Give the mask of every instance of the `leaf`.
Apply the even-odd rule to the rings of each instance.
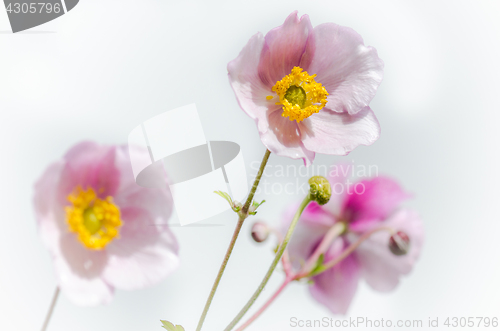
[[[324,260],[324,254],[321,254],[318,259],[314,268],[311,270],[310,275],[311,276],[313,276],[320,273],[326,269],[323,264]]]
[[[235,199],[234,203],[231,197],[228,193],[221,191],[213,191],[227,201],[234,212],[239,212],[241,208],[241,204],[237,201]]]
[[[177,331],[175,326],[170,322],[165,320],[161,320],[162,323],[164,328],[169,331]]]
[[[231,208],[233,203],[231,198],[229,194],[225,192],[221,191],[215,191],[213,192],[217,194],[226,200],[228,201],[228,202],[231,206]]]
[[[168,321],[164,320],[159,320],[161,321],[163,325],[162,327],[169,331],[185,331],[185,329],[180,325],[175,325]]]
[[[258,203],[255,201],[253,201],[253,207],[254,205],[256,210],[260,205],[261,205],[267,201],[263,200],[259,203]]]

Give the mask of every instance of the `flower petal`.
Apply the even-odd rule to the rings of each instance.
[[[107,262],[107,255],[105,251],[94,251],[84,248],[82,244],[77,241],[75,233],[67,233],[60,238],[60,252],[54,256],[54,265],[59,285],[64,294],[75,304],[85,306],[92,306],[109,303],[112,299],[113,295],[113,288],[106,283],[100,276]]]
[[[351,231],[355,231],[362,232],[373,223],[380,222],[388,218],[401,203],[406,199],[410,197],[401,187],[397,182],[390,178],[386,177],[376,177],[376,178],[360,181],[354,187],[349,190],[344,207],[344,213],[350,219],[350,223],[349,227]]]
[[[265,37],[265,45],[262,50],[260,62],[258,68],[258,73],[261,80],[265,85],[272,87],[279,80],[290,73],[293,67],[301,65],[307,66],[309,62],[302,64],[301,60],[306,48],[310,54],[314,54],[314,42],[311,40],[308,44],[308,40],[314,38],[313,29],[308,16],[304,15],[299,19],[296,11],[288,16],[283,25],[270,30]]]
[[[57,198],[57,189],[59,182],[59,177],[63,168],[63,162],[57,162],[50,165],[35,184],[34,187],[34,202],[35,214],[38,226],[38,230],[44,244],[48,247],[51,252],[55,251],[58,244],[59,233],[68,228],[64,221],[65,219],[64,209]]]
[[[138,289],[153,285],[162,280],[179,266],[177,242],[171,231],[164,226],[160,227],[156,225],[148,210],[130,207],[122,210],[123,225],[120,231],[120,238],[109,244],[107,250],[109,260],[103,274],[104,279],[110,284],[119,289],[132,290]]]
[[[357,289],[360,271],[360,267],[355,255],[351,254],[334,267],[312,278],[315,284],[310,287],[310,292],[315,299],[320,303],[324,305],[334,314],[346,314],[347,311]],[[338,238],[332,245],[325,255],[325,262],[328,262],[337,256],[346,248],[347,244],[342,238]]]
[[[173,202],[170,190],[168,187],[168,180],[167,175],[161,163],[156,163],[150,166],[148,170],[148,174],[155,183],[156,187],[152,188],[143,187],[136,184],[132,170],[129,155],[129,149],[123,145],[115,149],[115,166],[120,176],[119,182],[120,184],[116,191],[114,198],[114,202],[119,208],[130,207],[145,208],[151,215],[154,223],[162,224],[166,224],[172,213],[173,209]],[[146,149],[138,147],[132,147],[135,153],[141,153],[149,155],[149,153]]]
[[[303,144],[309,150],[318,153],[333,155],[346,155],[359,145],[370,145],[376,141],[380,134],[380,127],[374,114],[369,107],[365,107],[363,110],[354,115],[350,115],[347,113],[337,113],[325,108],[318,113],[311,116],[299,124]]]
[[[383,78],[383,62],[378,56],[375,48],[364,46],[362,37],[352,29],[332,23],[326,23],[314,27],[314,41],[315,46],[314,53],[310,52],[310,46],[303,59],[310,59],[311,64],[308,69],[309,74],[317,74],[316,81],[323,84],[329,94],[327,101],[327,107],[333,111],[354,114],[360,111],[371,102]]]
[[[120,175],[115,166],[115,146],[101,146],[92,142],[83,142],[75,146],[68,151],[64,157],[65,165],[61,175],[59,200],[66,201],[67,196],[79,186],[83,189],[93,188],[100,198],[104,198],[108,196],[114,196],[119,185],[119,177]]]
[[[353,165],[345,163],[339,163],[341,164],[336,164],[330,167],[329,173],[327,174],[327,178],[329,182],[331,187],[332,193],[331,197],[328,203],[322,207],[337,219],[341,217],[342,209],[344,202],[345,197],[347,193],[348,185],[348,180]]]
[[[415,212],[404,208],[396,213],[386,221],[381,224],[383,226],[388,226],[398,231],[402,231],[406,233],[410,239],[410,250],[406,255],[398,256],[391,253],[388,246],[389,242],[390,234],[385,231],[381,231],[374,234],[357,248],[356,254],[360,263],[362,275],[369,285],[376,290],[385,292],[394,289],[397,285],[401,276],[409,273],[419,256],[424,240],[424,233],[422,221]]]
[[[303,158],[305,166],[311,165],[316,154],[305,147],[301,140],[301,134],[295,121],[291,121],[286,118],[281,116],[281,111],[270,112],[267,119],[269,124],[268,130],[262,132],[259,125],[259,134],[264,145],[272,152],[277,155],[289,157],[295,159]]]
[[[267,85],[263,83],[259,77],[257,70],[263,46],[265,42],[262,33],[258,33],[249,40],[236,59],[230,62],[227,67],[229,80],[231,86],[235,94],[240,107],[253,119],[260,118],[265,118],[267,109],[278,109],[274,101],[265,98],[273,93],[271,89],[273,85]]]

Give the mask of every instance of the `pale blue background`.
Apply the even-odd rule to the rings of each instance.
[[[0,330],[39,330],[56,285],[49,254],[38,238],[31,202],[32,185],[49,163],[57,159],[72,145],[86,138],[105,143],[125,143],[129,131],[141,122],[164,111],[196,101],[207,139],[235,141],[242,146],[247,165],[261,158],[264,151],[253,122],[239,108],[227,80],[226,67],[253,34],[279,26],[293,9],[310,15],[313,26],[329,21],[352,27],[362,35],[367,45],[375,46],[386,65],[384,81],[371,105],[382,125],[382,136],[373,146],[359,148],[347,158],[320,156],[317,165],[347,160],[363,165],[376,165],[381,173],[393,175],[416,197],[408,204],[418,209],[424,220],[427,236],[420,262],[394,293],[378,294],[362,283],[348,316],[393,319],[417,319],[480,316],[500,317],[500,219],[498,209],[500,115],[498,101],[500,89],[500,2],[492,1],[240,1],[84,0],[66,16],[22,34],[0,33],[0,149],[2,153],[0,196]],[[132,292],[118,291],[111,306],[84,309],[73,305],[62,294],[50,326],[51,331],[111,330],[132,331],[160,330],[159,318],[170,319],[193,331],[232,233],[236,218],[230,211],[206,222],[225,225],[217,227],[173,228],[181,244],[182,266],[175,274],[153,288]],[[250,221],[246,224],[208,317],[205,330],[222,330],[252,293],[271,261],[272,242],[257,247],[248,236]],[[294,283],[250,330],[296,330],[289,326],[289,318],[314,319],[330,315],[327,310],[312,300],[304,287]],[[299,196],[259,196],[268,200],[256,217],[277,223],[284,206]],[[272,155],[270,165],[293,164],[298,166],[302,163]],[[6,12],[0,11],[0,30],[9,31]],[[283,277],[278,273],[270,282],[269,289],[275,288]],[[267,178],[272,182],[288,183],[292,178]]]

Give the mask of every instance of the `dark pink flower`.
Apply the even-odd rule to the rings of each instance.
[[[301,157],[307,165],[312,162],[316,153],[346,155],[359,145],[369,145],[378,139],[380,132],[378,121],[368,105],[374,96],[382,80],[383,72],[383,62],[378,57],[375,48],[365,46],[360,35],[352,29],[331,23],[322,24],[313,28],[307,15],[298,18],[297,12],[293,12],[285,21],[283,25],[270,31],[264,36],[259,32],[251,38],[236,59],[228,64],[229,80],[241,108],[256,122],[262,142],[271,152],[296,159]]]
[[[414,211],[400,206],[403,201],[409,197],[395,181],[386,177],[378,177],[361,181],[346,187],[345,177],[339,176],[329,179],[332,187],[332,197],[326,205],[320,206],[314,202],[308,205],[301,218],[288,248],[292,262],[297,267],[311,256],[328,231],[338,222],[344,222],[347,227],[347,232],[335,239],[324,253],[324,264],[340,255],[342,251],[355,242],[364,234],[379,227],[385,227],[404,234],[410,242],[409,251],[404,255],[398,256],[392,253],[389,247],[391,235],[388,231],[375,232],[352,253],[331,269],[312,277],[314,284],[309,288],[312,296],[334,313],[345,314],[356,291],[360,278],[364,279],[374,290],[386,292],[395,288],[401,276],[410,272],[420,253],[424,237],[422,222]],[[285,214],[285,225],[289,224],[291,217],[296,209],[293,205]]]
[[[157,283],[177,268],[179,263],[177,254],[178,246],[176,239],[165,224],[171,215],[173,202],[167,184],[167,178],[161,166],[156,167],[157,179],[165,182],[164,188],[154,189],[140,187],[135,182],[129,158],[129,152],[126,146],[101,146],[91,142],[83,142],[71,148],[61,160],[50,165],[35,185],[34,205],[40,236],[51,253],[59,286],[71,301],[80,305],[96,305],[110,302],[115,288],[129,290],[139,289]],[[149,153],[144,149],[132,149],[133,153]]]

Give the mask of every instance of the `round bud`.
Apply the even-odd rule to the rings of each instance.
[[[330,199],[331,195],[331,188],[330,184],[326,178],[322,176],[314,176],[309,179],[310,189],[309,193],[310,193],[311,200],[316,201],[319,205],[323,205],[327,203]]]
[[[265,223],[259,222],[253,223],[251,235],[254,240],[255,241],[259,243],[265,241],[268,237],[270,232],[268,227]]]
[[[395,255],[399,256],[407,254],[409,250],[410,244],[410,240],[407,234],[401,231],[398,231],[398,232],[390,237],[389,244],[390,251]]]

